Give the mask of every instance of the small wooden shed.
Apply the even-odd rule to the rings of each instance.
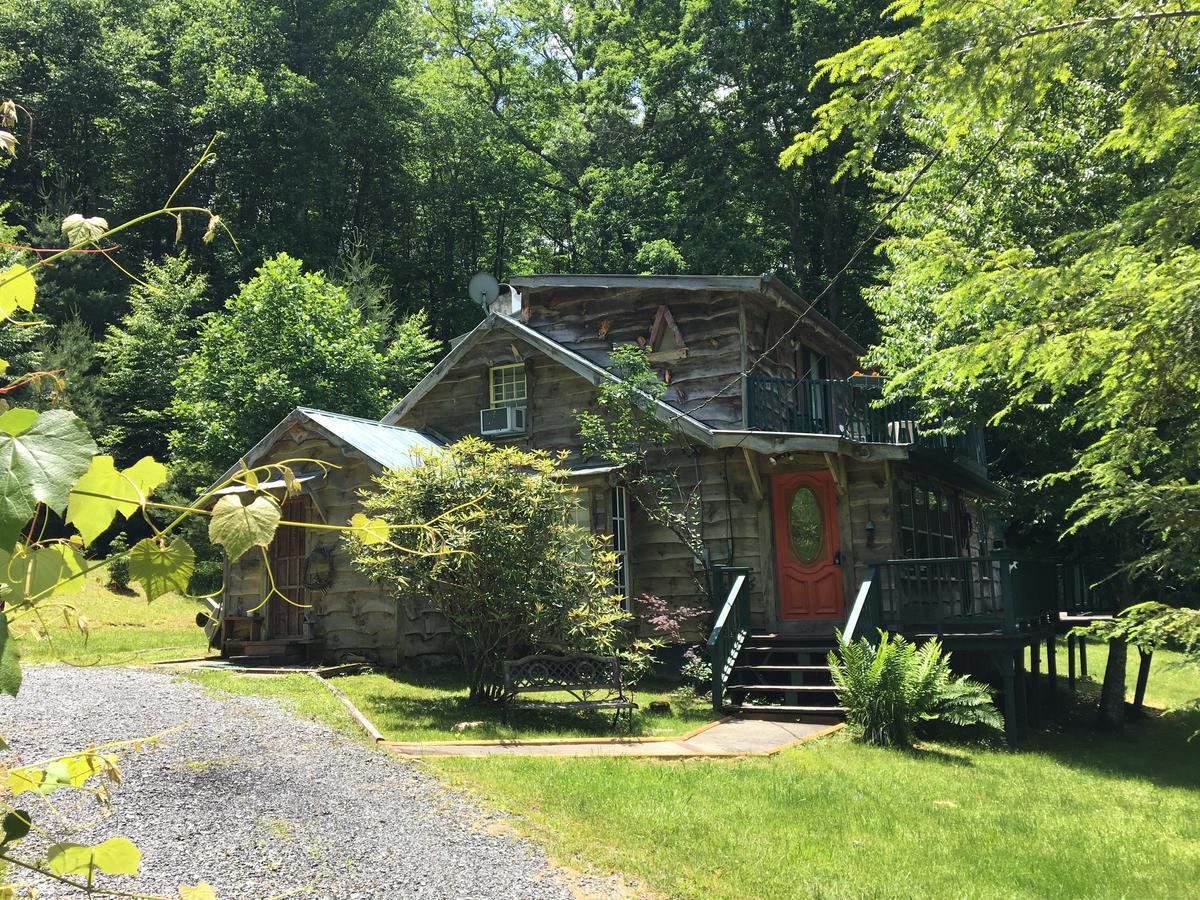
[[[223,655],[246,660],[303,661],[360,659],[385,665],[441,665],[455,658],[445,619],[418,598],[394,598],[353,569],[339,532],[281,525],[268,553],[278,592],[263,603],[269,592],[268,576],[261,554],[248,553],[235,562],[226,561],[220,644]],[[383,470],[411,465],[418,453],[436,451],[442,442],[420,431],[314,409],[297,408],[242,457],[248,467],[289,460],[319,460],[328,466],[307,462],[293,463],[296,491],[286,499],[282,478],[259,485],[282,501],[284,521],[345,525],[358,509],[358,494]],[[222,477],[223,482],[241,468],[240,462]],[[243,486],[225,489],[225,493],[244,491]]]

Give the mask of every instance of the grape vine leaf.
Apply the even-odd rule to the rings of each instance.
[[[356,513],[351,518],[349,523],[353,530],[353,534],[365,545],[388,543],[389,525],[383,518],[369,518],[362,513]]]
[[[214,890],[210,885],[205,882],[200,882],[193,886],[182,884],[178,886],[179,900],[216,900],[216,895]]]
[[[16,696],[21,684],[21,672],[19,664],[19,655],[15,641],[10,638],[6,614],[0,611],[0,693]]]
[[[254,546],[267,546],[272,539],[281,517],[280,507],[271,497],[261,495],[245,506],[236,496],[225,495],[215,504],[209,524],[209,536],[213,542],[224,547],[230,561],[235,561]]]
[[[38,501],[61,515],[67,505],[70,488],[87,470],[97,448],[81,420],[68,410],[53,409],[39,414],[31,421],[24,410],[10,410],[0,417],[0,548],[11,548],[23,526],[31,519]]]
[[[141,854],[134,843],[125,837],[113,837],[93,846],[65,843],[54,844],[47,852],[47,861],[50,871],[61,876],[81,874],[91,876],[94,870],[113,875],[137,875]]]
[[[22,839],[29,833],[31,826],[31,817],[27,811],[20,809],[15,809],[4,816],[1,828],[3,832],[3,837],[0,845],[11,843]]]
[[[11,315],[19,308],[29,311],[33,309],[36,293],[36,281],[27,268],[19,264],[8,267],[0,275],[0,314],[6,317]]]
[[[115,468],[113,456],[101,455],[93,458],[87,471],[73,487],[68,503],[66,521],[76,527],[85,544],[89,544],[108,528],[117,513],[126,518],[141,507],[152,492],[168,478],[168,468],[147,455],[121,472]]]
[[[12,408],[0,415],[0,431],[11,436],[16,436],[28,430],[38,418],[38,414],[35,410],[23,408]]]
[[[152,538],[146,538],[138,542],[131,550],[129,556],[129,578],[142,585],[147,601],[152,601],[163,594],[174,591],[185,595],[194,567],[195,554],[189,544],[181,537],[176,537],[164,547]]]
[[[61,757],[44,764],[11,768],[8,771],[8,788],[13,797],[29,791],[47,795],[60,788],[81,788],[92,778],[107,772],[111,774],[117,771],[117,758],[112,754],[106,754],[92,750]]]
[[[29,601],[43,599],[50,596],[67,594],[80,590],[85,583],[82,556],[76,549],[65,543],[58,543],[31,549],[25,545],[18,545],[13,554],[0,549],[0,582],[9,586],[4,596],[6,603],[16,606]]]

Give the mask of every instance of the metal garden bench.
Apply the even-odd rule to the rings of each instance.
[[[505,693],[509,700],[507,709],[540,710],[614,710],[613,727],[617,726],[622,711],[627,712],[628,722],[632,723],[632,711],[639,707],[625,693],[618,658],[581,654],[572,656],[534,655],[503,663]],[[554,701],[518,701],[516,697],[522,693],[566,693],[574,699]]]

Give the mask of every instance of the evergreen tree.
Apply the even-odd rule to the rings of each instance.
[[[35,351],[36,364],[42,371],[54,374],[39,378],[21,391],[21,404],[37,409],[63,408],[71,410],[85,423],[90,432],[97,432],[102,428],[103,418],[96,375],[96,345],[89,328],[77,314],[73,314],[63,322],[44,334]]]
[[[441,351],[442,343],[433,338],[427,314],[423,308],[401,320],[395,328],[393,338],[387,349],[385,362],[388,389],[394,399],[399,400],[421,380],[433,366]]]
[[[128,466],[148,453],[161,460],[167,453],[167,436],[176,424],[169,408],[174,397],[174,382],[181,364],[194,347],[194,315],[203,302],[207,279],[195,273],[186,253],[146,266],[143,284],[134,286],[130,292],[129,308],[118,324],[110,326],[97,349],[101,370],[99,390],[106,429],[100,440],[105,449],[114,455],[119,466]]]

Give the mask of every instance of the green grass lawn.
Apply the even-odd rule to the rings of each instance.
[[[1200,696],[1200,680],[1194,668],[1190,669],[1183,664],[1181,655],[1170,651],[1158,651],[1152,658],[1147,694],[1147,703],[1162,708],[1170,708],[1190,702]],[[1108,653],[1107,643],[1089,640],[1087,644],[1087,657],[1089,678],[1097,682],[1103,679]],[[1134,648],[1129,648],[1127,656],[1127,667],[1126,676],[1128,697],[1132,701],[1140,661],[1138,651]],[[1056,655],[1058,675],[1065,681],[1067,674],[1067,660],[1066,641],[1058,642]]]
[[[334,682],[388,739],[401,741],[478,740],[554,737],[576,737],[624,735],[673,736],[691,730],[715,718],[710,705],[702,700],[683,701],[670,695],[670,685],[646,684],[635,689],[633,699],[640,707],[633,715],[632,728],[627,728],[623,713],[619,729],[613,732],[613,713],[517,711],[510,714],[508,723],[496,709],[467,703],[467,682],[459,675],[408,675],[366,674],[339,678]],[[450,731],[457,722],[483,722],[482,726],[460,733]],[[650,703],[669,703],[670,712],[649,712]],[[571,699],[567,694],[538,694],[534,699]]]
[[[63,597],[56,597],[39,606],[41,620],[49,634],[48,638],[38,640],[29,633],[34,619],[14,611],[13,631],[17,634],[22,661],[26,663],[62,661],[80,665],[135,663],[203,655],[207,651],[204,631],[195,624],[195,616],[203,607],[199,602],[173,594],[164,595],[150,604],[140,595],[113,592],[104,586],[105,576],[102,570],[91,575],[79,592]],[[67,623],[62,608],[65,604],[74,607],[90,625],[86,635]]]
[[[909,753],[870,748],[852,741],[845,733],[764,759],[668,761],[661,760],[512,758],[435,760],[428,765],[455,784],[478,793],[517,817],[523,830],[546,845],[556,859],[573,867],[626,872],[652,889],[674,897],[780,898],[839,897],[1179,897],[1193,895],[1200,880],[1200,743],[1186,740],[1200,725],[1200,713],[1179,710],[1134,723],[1124,737],[1102,737],[1090,732],[1093,706],[1082,703],[1058,730],[1042,734],[1019,753],[999,747],[930,742]],[[1151,684],[1150,701],[1165,705],[1175,693],[1200,695],[1200,677],[1177,670]]]

